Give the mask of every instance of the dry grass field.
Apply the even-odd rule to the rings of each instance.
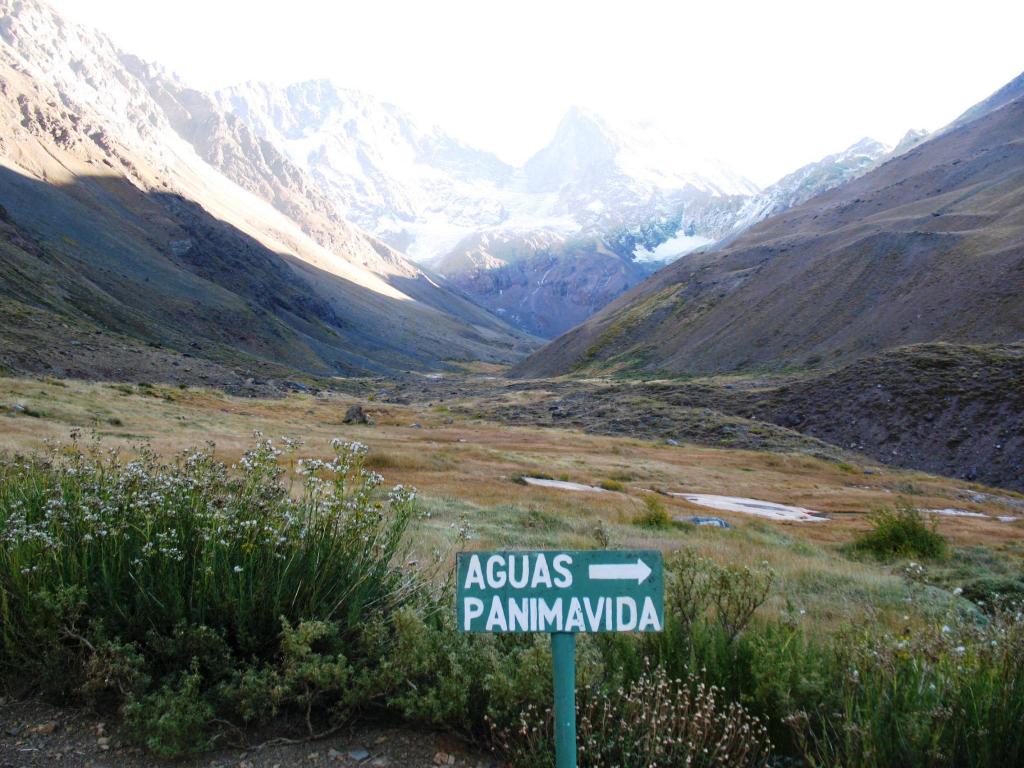
[[[934,524],[962,556],[951,561],[961,564],[976,556],[1017,571],[1024,556],[1023,496],[958,481],[856,461],[828,461],[804,455],[734,450],[593,435],[566,429],[515,427],[460,415],[474,408],[456,408],[457,403],[384,404],[336,393],[294,394],[278,399],[238,399],[213,390],[47,380],[1,379],[0,397],[7,414],[0,417],[0,450],[14,452],[42,448],[49,441],[67,441],[73,429],[82,431],[81,442],[97,436],[102,446],[129,452],[144,442],[166,457],[212,440],[220,458],[233,463],[252,443],[255,430],[278,441],[287,436],[302,442],[292,459],[326,455],[332,438],[359,441],[369,446],[368,465],[384,474],[387,483],[412,485],[419,490],[422,514],[414,541],[420,563],[435,561],[443,574],[456,548],[519,547],[655,547],[670,550],[686,545],[722,562],[770,565],[777,573],[775,609],[811,617],[819,628],[864,609],[882,613],[898,622],[907,596],[901,568],[842,556],[842,546],[868,527],[871,511],[904,500],[921,509],[954,509],[985,513],[988,517],[933,516]],[[809,508],[828,516],[827,522],[781,522],[701,507],[669,494],[683,492],[737,496]],[[650,496],[673,518],[694,515],[719,517],[733,526],[732,531],[677,523],[657,529],[635,524]],[[521,476],[536,476],[618,489],[599,493],[524,485]],[[343,424],[346,408],[360,401],[373,424]]]

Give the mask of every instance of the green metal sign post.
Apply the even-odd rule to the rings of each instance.
[[[562,632],[551,634],[554,693],[554,731],[556,751],[556,767],[561,768],[577,768],[575,685],[575,634]]]
[[[660,632],[664,624],[664,578],[661,552],[651,551],[534,551],[530,552],[464,552],[457,555],[457,618],[460,631],[496,633],[517,632],[549,632],[552,639],[556,764],[558,768],[576,768],[575,634],[583,632]]]

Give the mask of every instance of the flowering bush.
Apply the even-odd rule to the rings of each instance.
[[[718,688],[699,682],[693,675],[686,680],[670,680],[662,668],[645,668],[643,673],[626,687],[611,691],[595,687],[580,691],[577,705],[578,763],[589,768],[654,768],[658,766],[684,766],[695,768],[715,766],[748,767],[763,765],[770,753],[771,746],[765,726],[738,704],[723,702]],[[515,729],[497,729],[497,743],[519,765],[531,767],[549,763],[553,739],[551,710],[529,706],[523,712]]]
[[[238,704],[263,684],[292,680],[296,689],[341,688],[340,674],[325,674],[359,662],[359,633],[366,622],[405,603],[418,587],[401,565],[403,538],[414,506],[414,492],[401,486],[383,494],[381,476],[364,468],[365,445],[334,441],[332,458],[299,462],[301,489],[289,488],[281,462],[281,449],[259,435],[255,446],[232,468],[215,460],[211,447],[184,454],[165,465],[148,449],[132,460],[75,446],[0,462],[0,671],[6,679],[25,678],[60,693],[82,693],[131,705],[153,695],[165,702],[176,693],[200,700],[189,711],[267,716],[276,714],[276,706],[256,713]],[[324,667],[308,681],[288,676],[297,634],[308,637],[315,627],[315,658]],[[278,686],[280,705],[304,704]],[[286,440],[285,451],[298,446]]]

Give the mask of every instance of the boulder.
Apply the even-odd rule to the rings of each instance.
[[[347,410],[343,420],[344,424],[368,424],[369,420],[361,405],[357,404],[352,404]]]

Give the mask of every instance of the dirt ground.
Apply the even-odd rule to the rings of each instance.
[[[356,768],[435,768],[439,766],[460,766],[464,768],[499,768],[500,763],[485,753],[474,750],[451,735],[383,726],[343,729],[325,738],[286,744],[272,743],[225,749],[191,759],[162,762],[134,746],[126,746],[95,714],[82,710],[56,708],[34,699],[26,701],[0,701],[0,768],[170,768]]]

